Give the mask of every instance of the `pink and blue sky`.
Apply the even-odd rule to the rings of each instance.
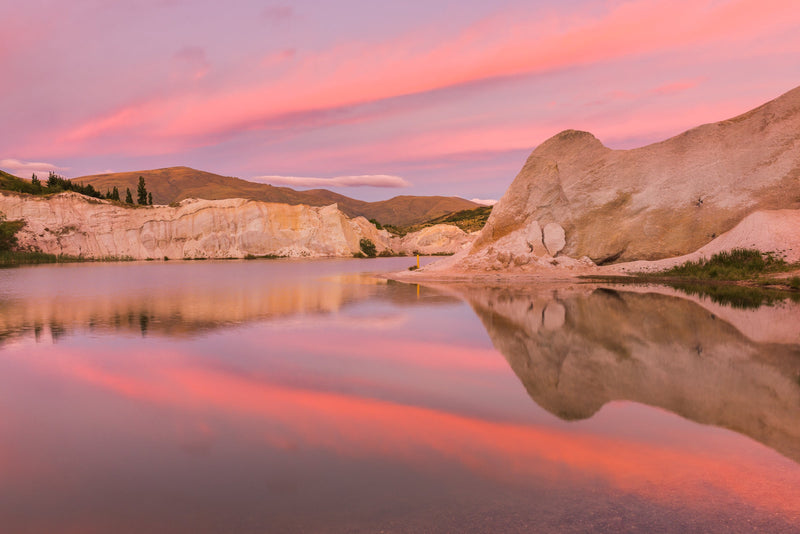
[[[0,70],[4,76],[0,89],[0,168],[24,177],[53,170],[68,177],[111,171],[126,171],[184,165],[226,175],[297,187],[326,186],[353,197],[374,201],[399,194],[441,194],[475,198],[500,198],[533,147],[567,127],[590,131],[611,148],[632,148],[671,136],[694,126],[735,116],[800,85],[800,12],[796,0],[582,0],[542,1],[408,0],[400,2],[298,0],[275,3],[269,1],[117,0],[0,1]]]

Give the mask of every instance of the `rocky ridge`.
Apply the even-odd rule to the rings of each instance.
[[[454,227],[428,228],[422,243],[412,234],[401,240],[378,228],[362,217],[348,218],[334,205],[318,207],[272,203],[241,199],[207,200],[187,199],[174,206],[149,206],[129,207],[68,192],[48,197],[0,193],[0,211],[10,220],[22,219],[27,223],[18,234],[20,245],[47,253],[97,258],[113,257],[138,259],[235,258],[272,255],[290,257],[350,257],[360,250],[361,238],[374,241],[378,252],[389,249],[396,253],[410,253],[418,249],[427,250],[433,236],[439,235],[437,252],[451,252],[468,241],[465,233]]]

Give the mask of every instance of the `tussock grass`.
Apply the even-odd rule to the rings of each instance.
[[[697,279],[724,280],[748,280],[762,275],[790,270],[791,266],[782,259],[768,253],[763,253],[757,250],[739,248],[729,251],[725,251],[715,254],[709,258],[696,261],[688,261],[681,265],[653,274],[657,276],[670,277],[681,277]]]

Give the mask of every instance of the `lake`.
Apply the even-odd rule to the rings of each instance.
[[[580,284],[522,286],[408,285],[366,275],[403,269],[415,262],[411,257],[368,260],[143,262],[40,266],[0,270],[0,531],[4,533],[321,532],[797,532],[800,518],[800,305],[790,302],[747,310],[662,287],[617,287]]]

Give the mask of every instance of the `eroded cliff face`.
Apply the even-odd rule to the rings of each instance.
[[[568,130],[542,143],[531,155],[501,200],[497,204],[470,253],[479,262],[461,261],[468,269],[490,269],[501,253],[500,266],[511,269],[537,260],[564,257],[590,259],[596,263],[659,259],[683,255],[696,251],[756,211],[800,209],[800,87],[748,113],[726,121],[701,126],[665,141],[633,150],[613,150],[606,147],[590,133]],[[519,263],[506,261],[509,252]]]
[[[291,257],[351,256],[360,250],[360,239],[367,238],[374,242],[379,252],[389,248],[398,253],[411,253],[416,249],[424,253],[453,252],[470,241],[466,234],[454,227],[435,227],[398,239],[383,230],[379,231],[363,217],[347,218],[336,206],[316,207],[270,203],[240,199],[212,200],[188,199],[175,206],[124,207],[102,200],[91,199],[75,193],[63,193],[48,198],[0,193],[0,211],[10,220],[23,219],[27,224],[18,234],[21,245],[53,254],[65,254],[89,258],[122,257],[141,259],[219,258],[272,255]]]
[[[800,462],[800,383],[800,325],[796,320],[800,305],[793,303],[753,310],[737,310],[701,299],[658,293],[659,289],[641,289],[635,292],[575,285],[550,288],[461,288],[458,292],[469,302],[482,321],[496,348],[504,355],[533,400],[548,411],[566,420],[589,418],[605,404],[617,400],[627,400],[659,407],[697,422],[724,427],[751,437]],[[772,328],[751,328],[768,322]]]

